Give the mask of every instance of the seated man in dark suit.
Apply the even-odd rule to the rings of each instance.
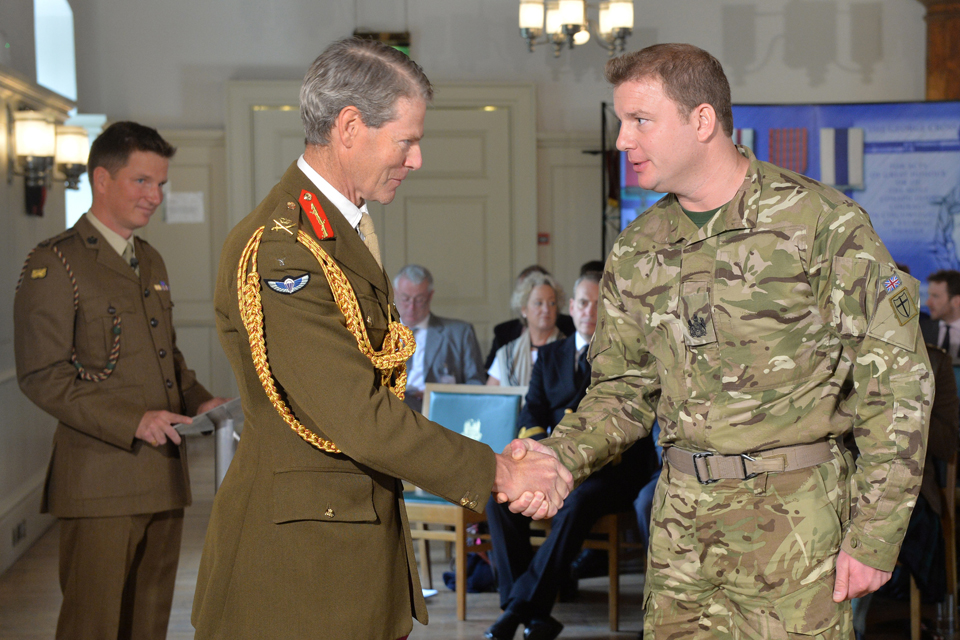
[[[656,465],[656,455],[650,438],[645,438],[623,454],[620,462],[611,464],[591,476],[568,496],[552,521],[551,533],[535,555],[530,542],[530,519],[513,513],[491,498],[486,507],[493,548],[492,552],[498,575],[501,606],[504,612],[485,634],[488,639],[507,640],[512,639],[520,623],[525,625],[525,640],[553,640],[564,626],[550,615],[559,587],[594,523],[605,514],[628,510]],[[568,338],[543,346],[532,371],[531,382],[520,419],[525,436],[542,437],[568,412],[575,410],[589,383],[590,373],[586,352],[596,324],[600,273],[590,272],[577,279],[569,308],[577,331]]]
[[[424,267],[413,263],[402,268],[394,279],[395,301],[403,324],[412,329],[417,346],[416,352],[407,362],[407,384],[404,402],[417,412],[421,410],[425,382],[456,384],[484,384],[486,380],[485,370],[482,366],[482,356],[474,328],[471,323],[432,315],[430,308],[434,289],[432,274]]]

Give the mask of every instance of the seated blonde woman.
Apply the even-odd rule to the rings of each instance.
[[[506,344],[497,351],[494,361],[488,371],[489,377],[486,384],[493,386],[505,385],[512,386],[525,386],[529,384],[533,365],[536,360],[538,347],[565,337],[556,326],[558,307],[562,303],[564,295],[561,287],[551,275],[534,271],[518,283],[511,297],[511,308],[519,315],[524,327],[520,337]]]

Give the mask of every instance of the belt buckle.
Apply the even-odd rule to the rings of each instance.
[[[705,459],[714,455],[712,452],[699,452],[693,454],[693,464],[696,478],[701,485],[709,485],[718,482],[718,479],[713,479],[708,477],[705,481],[701,476],[697,462],[700,459]],[[705,461],[705,468],[709,476],[709,467]]]
[[[739,456],[743,470],[744,480],[752,479],[758,476],[760,472],[748,473],[747,474],[746,461],[756,462],[755,458],[747,454],[740,454]]]

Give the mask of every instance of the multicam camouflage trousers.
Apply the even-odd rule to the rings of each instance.
[[[834,460],[815,467],[783,473],[762,474],[750,480],[724,480],[708,485],[665,465],[654,497],[646,583],[644,640],[691,639],[776,639],[815,638],[848,640],[853,637],[850,602],[834,603],[835,566],[845,521],[850,517],[848,471],[852,466],[851,454],[836,452]]]

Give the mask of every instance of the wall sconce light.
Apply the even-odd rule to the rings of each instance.
[[[14,153],[10,155],[11,161],[16,163],[11,173],[25,177],[25,198],[27,214],[42,216],[49,169],[52,165],[55,152],[55,124],[49,121],[44,113],[33,111],[17,111],[12,118],[14,147]]]
[[[54,164],[63,177],[67,188],[78,189],[80,176],[85,172],[89,151],[89,138],[85,128],[74,126],[57,126],[45,113],[28,110],[11,112],[8,106],[8,140],[12,141],[13,147],[9,153],[8,183],[12,184],[14,175],[23,176],[25,181],[25,198],[27,214],[41,216]]]
[[[55,161],[56,167],[65,177],[65,184],[66,188],[78,190],[80,178],[85,171],[89,153],[89,139],[87,131],[83,127],[62,125],[56,128],[56,146]]]
[[[584,0],[520,0],[519,23],[521,36],[525,39],[531,52],[537,44],[553,44],[555,57],[559,57],[565,43],[571,48],[588,42],[591,37],[591,27],[598,37],[596,41],[612,55],[624,51],[626,38],[632,33],[634,12],[632,0],[605,0],[598,5],[599,21],[589,20],[586,16],[587,5]]]

